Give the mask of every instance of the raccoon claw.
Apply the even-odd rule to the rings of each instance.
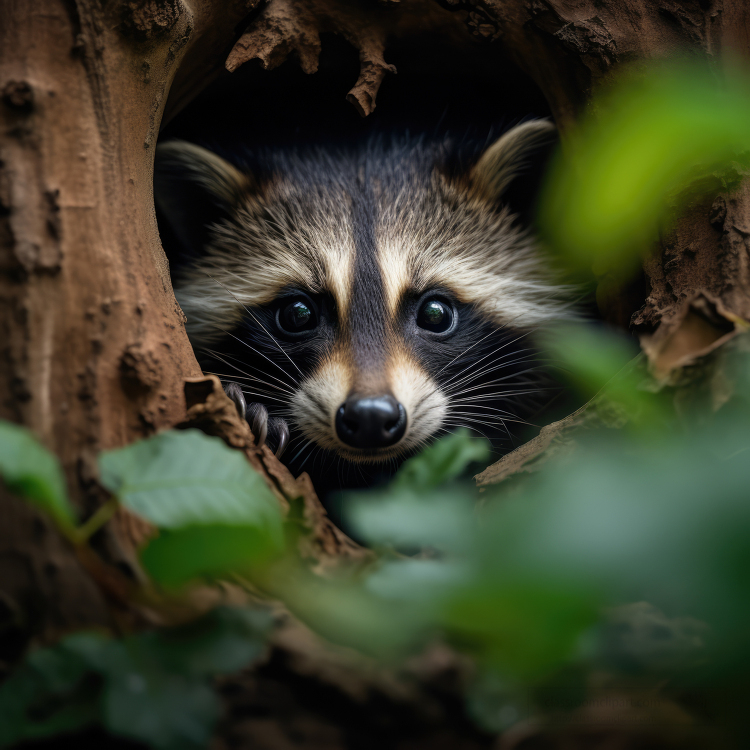
[[[282,456],[288,444],[290,435],[288,425],[284,419],[277,417],[268,417],[268,428],[269,446],[272,450],[275,444],[275,456],[280,459]]]
[[[239,385],[235,383],[224,384],[224,390],[226,394],[234,403],[240,418],[245,419],[246,417],[247,405],[242,391]]]
[[[256,440],[257,447],[260,448],[265,444],[268,432],[269,418],[267,410],[263,405],[256,403],[252,403],[247,407],[246,414],[246,418]]]
[[[277,458],[281,458],[288,444],[290,435],[286,421],[278,417],[269,417],[266,407],[258,403],[247,403],[241,388],[237,383],[229,383],[224,385],[225,392],[234,403],[240,417],[248,422],[255,439],[257,447],[261,448],[268,438],[269,446],[274,451]]]

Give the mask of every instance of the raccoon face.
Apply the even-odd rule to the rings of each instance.
[[[188,333],[203,367],[240,386],[247,401],[262,403],[270,415],[288,422],[301,459],[316,449],[355,464],[398,462],[442,432],[463,424],[492,438],[500,436],[538,400],[539,382],[526,341],[528,332],[566,314],[563,289],[555,283],[534,237],[520,219],[516,199],[525,200],[528,163],[555,140],[554,126],[545,121],[530,121],[510,130],[463,170],[452,167],[450,144],[406,141],[385,146],[375,140],[358,151],[317,150],[258,153],[228,161],[196,145],[174,141],[158,146],[154,192],[163,232],[181,251],[174,292],[186,315]]]

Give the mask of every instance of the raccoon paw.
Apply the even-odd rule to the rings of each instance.
[[[267,442],[269,446],[274,452],[276,457],[280,459],[287,447],[289,441],[290,433],[287,423],[283,418],[275,417],[269,417],[267,421]]]
[[[254,436],[256,443],[260,449],[267,441],[270,449],[274,451],[277,458],[281,458],[289,441],[289,429],[285,420],[277,417],[270,417],[265,406],[256,402],[247,403],[240,386],[235,383],[229,383],[224,385],[225,392],[233,401],[241,418],[245,419],[248,423]]]

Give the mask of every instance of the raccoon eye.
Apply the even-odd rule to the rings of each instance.
[[[277,314],[277,322],[281,330],[287,333],[293,334],[311,330],[315,328],[317,324],[317,317],[314,309],[311,303],[304,299],[296,299],[281,307]]]
[[[417,317],[417,324],[422,328],[437,333],[442,333],[446,331],[451,327],[453,320],[453,311],[449,305],[437,299],[427,299],[420,307]]]

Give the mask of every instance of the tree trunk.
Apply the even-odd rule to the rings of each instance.
[[[236,25],[253,5],[252,1],[184,3],[180,0],[102,3],[91,0],[1,0],[0,9],[0,326],[2,339],[0,416],[28,426],[62,461],[72,496],[85,514],[98,504],[95,457],[100,450],[123,445],[184,419],[183,379],[201,374],[184,331],[183,316],[173,297],[166,259],[160,245],[152,198],[153,155],[163,110],[174,77],[189,52],[192,74],[176,95],[201,86],[219,69]],[[44,522],[3,494],[0,585],[8,610],[46,639],[57,631],[109,620],[104,600],[70,552]]]
[[[318,32],[332,30],[360,49],[361,75],[349,98],[363,116],[373,109],[382,78],[391,72],[386,41],[416,29],[424,7],[442,23],[449,16],[479,37],[499,46],[540,87],[563,133],[585,108],[592,90],[618,69],[619,64],[668,56],[676,49],[697,50],[710,56],[747,50],[750,41],[750,9],[740,0],[402,0],[398,7],[380,8],[373,0],[269,0],[235,47],[244,22],[259,0],[0,0],[0,417],[28,426],[62,460],[71,494],[84,516],[102,501],[94,457],[102,449],[115,448],[186,420],[185,381],[201,374],[185,334],[158,234],[151,187],[154,148],[165,111],[172,116],[221,72],[231,51],[230,68],[256,57],[271,68],[296,51],[306,70],[314,71],[320,46]],[[654,363],[667,369],[725,335],[727,321],[750,320],[749,189],[692,208],[644,268],[648,294],[622,289],[603,276],[598,295],[603,315],[626,326],[633,320]],[[122,614],[101,582],[42,519],[0,488],[0,617],[6,638],[0,658],[14,658],[29,640],[50,641],[61,633],[89,625],[116,626]],[[103,551],[110,561],[132,571],[132,543],[139,530],[126,517],[110,531]],[[283,663],[272,662],[258,679],[292,684],[296,670],[311,681],[309,665],[297,654]],[[282,495],[304,493],[315,508],[313,492],[284,484],[293,481],[266,455],[258,465]],[[319,519],[310,520],[329,556],[352,555],[352,547]],[[350,708],[344,680],[327,683],[340,700],[342,722]],[[697,338],[688,324],[691,309],[709,324],[709,334]],[[488,743],[454,721],[467,748]],[[344,747],[347,738],[320,734],[294,746],[311,747],[322,735],[330,738],[329,747]],[[337,721],[316,708],[304,708],[325,728]],[[425,722],[425,744],[448,724]],[[409,700],[393,700],[390,711],[416,711]],[[317,683],[294,688],[314,695]]]
[[[740,0],[585,0],[576,3],[563,0],[481,0],[460,5],[473,8],[468,15],[475,25],[484,21],[520,68],[530,75],[547,99],[564,139],[568,127],[584,109],[593,90],[625,65],[697,53],[714,60],[717,66],[747,57],[750,41],[750,9]],[[750,198],[746,187],[736,194],[720,194],[713,200],[693,207],[661,244],[661,253],[644,264],[648,295],[637,299],[606,274],[600,280],[598,299],[602,315],[622,325],[634,324],[644,337],[644,345],[653,363],[666,346],[699,350],[708,337],[717,342],[725,334],[727,321],[750,319],[750,271],[748,267],[747,238]],[[702,338],[682,329],[685,315],[696,300],[713,331]],[[456,8],[458,0],[445,0]]]

